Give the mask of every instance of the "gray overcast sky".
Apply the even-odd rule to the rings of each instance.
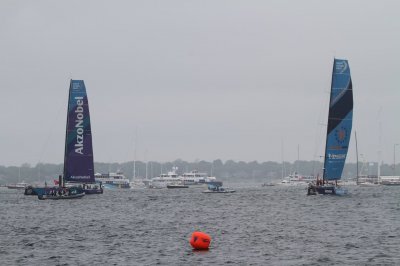
[[[178,158],[189,161],[200,160],[228,159],[248,161],[282,161],[282,156],[287,161],[297,160],[297,146],[300,145],[300,160],[311,160],[323,154],[325,126],[319,125],[326,122],[333,57],[349,59],[353,82],[355,104],[353,130],[357,130],[359,150],[367,160],[376,161],[381,134],[382,159],[389,163],[393,162],[394,143],[400,143],[399,103],[400,95],[400,1],[284,1],[186,0],[153,1],[149,0],[137,1],[25,1],[3,0],[0,4],[0,122],[0,165],[17,165],[27,162],[34,165],[39,162],[60,163],[63,159],[69,78],[85,80],[89,99],[93,136],[95,162],[121,162],[133,160],[135,131],[137,131],[137,160],[171,161]],[[352,137],[348,161],[355,161],[355,143]],[[400,161],[400,145],[397,153]]]

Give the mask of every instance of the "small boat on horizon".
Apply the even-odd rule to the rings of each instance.
[[[228,188],[223,187],[221,181],[216,181],[211,183],[209,183],[207,188],[208,189],[201,192],[203,193],[232,193],[236,192],[235,190]]]
[[[200,172],[197,170],[191,170],[193,171],[183,173],[181,176],[185,185],[193,186],[197,185],[201,185],[216,181],[216,177],[214,176],[210,176],[206,173],[202,172]]]
[[[356,183],[356,184],[360,186],[364,186],[368,187],[371,186],[375,186],[380,185],[379,179],[377,175],[360,175],[357,180]]]
[[[182,175],[178,174],[178,167],[173,167],[171,171],[170,171],[165,174],[160,174],[160,176],[155,177],[151,179],[149,183],[149,187],[154,188],[165,188],[169,185],[178,184],[189,187],[203,185],[214,182],[216,181],[216,177],[210,176],[206,173],[203,173],[196,170],[191,170],[193,171],[183,173]]]
[[[160,174],[160,176],[155,177],[151,178],[151,179],[148,185],[149,185],[150,188],[167,188],[168,185],[173,184],[180,184],[183,182],[183,178],[177,174],[178,167],[173,167],[171,171],[170,171],[165,174]]]
[[[316,177],[311,175],[300,175],[299,173],[295,172],[292,174],[291,174],[283,179],[281,182],[277,183],[279,185],[283,185],[302,186],[307,186],[308,184],[313,182],[316,181]]]
[[[24,182],[18,182],[20,183],[6,185],[7,188],[10,189],[24,189],[28,186],[30,185]]]
[[[97,182],[102,183],[103,187],[107,189],[127,189],[131,188],[131,185],[129,179],[125,177],[125,175],[120,171],[115,172],[117,173],[112,173],[112,172],[104,174],[98,173],[94,175],[96,183]]]
[[[380,184],[382,185],[389,186],[400,186],[400,176],[380,176],[380,180],[381,180]]]
[[[276,183],[270,182],[268,183],[264,183],[260,186],[265,187],[272,186],[276,186]]]
[[[180,183],[175,183],[167,184],[167,188],[172,189],[187,188],[189,188],[189,186],[182,183],[182,182]]]

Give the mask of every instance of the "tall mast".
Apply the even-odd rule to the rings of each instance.
[[[297,162],[296,167],[297,165],[296,169],[297,167],[296,171],[298,175],[299,172],[299,163],[300,165],[299,158],[299,150],[300,148],[298,143],[297,150]]]
[[[68,95],[67,115],[66,127],[65,134],[65,143],[64,160],[63,172],[60,182],[61,180],[60,185],[61,187],[64,186],[64,178],[66,174],[66,169],[67,151],[67,143],[68,133],[69,115],[69,106],[71,94],[72,84],[72,78],[70,81],[70,85]]]
[[[381,155],[382,151],[381,147],[382,129],[381,115],[382,106],[379,110],[378,116],[379,122],[379,142],[378,159],[378,169],[377,173],[378,177],[378,184],[382,183],[381,182],[381,173],[380,175],[381,167]]]
[[[324,157],[323,174],[323,184],[325,184],[326,174],[326,154],[328,143],[328,137],[329,131],[328,133],[329,127],[329,118],[330,106],[332,98],[332,91],[333,79],[335,64],[335,57],[334,59],[334,63],[332,69],[332,73],[331,82],[330,91],[329,102],[328,107],[329,105],[328,112],[328,119],[326,129],[326,141]]]
[[[147,154],[147,148],[145,151],[145,175],[146,181],[148,178],[148,169]]]
[[[284,169],[285,167],[283,149],[284,151],[283,144],[283,137],[281,140],[281,155],[282,159],[281,157],[282,161],[282,180],[284,177]]]

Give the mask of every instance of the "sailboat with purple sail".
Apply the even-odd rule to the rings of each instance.
[[[103,193],[102,185],[95,182],[92,137],[88,99],[85,85],[83,80],[70,80],[68,107],[66,129],[65,145],[63,174],[59,179],[59,188],[54,189],[46,189],[44,193],[38,195],[39,199],[63,199],[78,198],[88,194],[99,194]]]
[[[88,99],[85,85],[83,80],[71,80],[69,92],[68,109],[66,133],[64,163],[63,178],[63,182],[68,183],[78,183],[83,185],[84,192],[87,194],[100,194],[104,192],[101,184],[96,184],[94,173],[94,164],[91,127]]]
[[[352,127],[353,113],[353,91],[349,65],[347,60],[339,59],[334,59],[331,87],[327,130],[325,152],[324,161],[323,176],[322,180],[318,179],[315,184],[310,184],[308,188],[308,195],[323,194],[329,194],[340,195],[347,194],[347,190],[338,185],[337,181],[341,179],[346,159],[350,141]]]

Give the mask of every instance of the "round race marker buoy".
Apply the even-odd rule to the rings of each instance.
[[[193,248],[197,250],[203,250],[208,249],[211,242],[211,238],[208,234],[201,232],[195,231],[197,232],[193,232],[192,237],[191,235],[190,243]]]

